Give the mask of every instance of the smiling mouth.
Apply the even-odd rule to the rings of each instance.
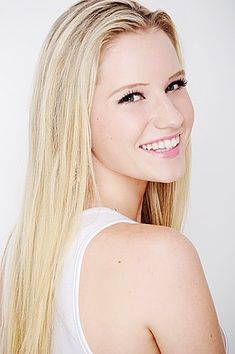
[[[146,151],[150,151],[152,150],[158,152],[164,152],[169,151],[173,149],[180,144],[180,135],[177,135],[177,136],[170,139],[161,140],[150,144],[144,144],[139,147]]]

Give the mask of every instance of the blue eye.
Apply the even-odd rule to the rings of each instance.
[[[134,92],[129,92],[122,97],[118,102],[119,104],[126,103],[136,103],[145,98],[143,94],[143,93],[136,91],[132,91]]]
[[[166,92],[171,91],[175,91],[180,89],[181,87],[185,87],[187,84],[187,80],[185,79],[180,79],[178,80],[173,82],[169,85],[168,86],[165,91]]]

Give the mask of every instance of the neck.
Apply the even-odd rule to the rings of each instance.
[[[92,207],[99,206],[107,207],[115,210],[135,221],[141,222],[141,214],[143,201],[143,197],[146,189],[147,183],[146,181],[138,180],[107,169],[102,165],[96,159],[94,164],[95,176],[100,197],[100,201],[92,201],[88,207]]]

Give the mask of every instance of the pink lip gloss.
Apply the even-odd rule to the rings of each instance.
[[[179,155],[180,153],[180,142],[178,145],[173,148],[170,149],[165,151],[162,151],[146,150],[143,149],[143,152],[144,151],[155,156],[165,158],[173,158]]]

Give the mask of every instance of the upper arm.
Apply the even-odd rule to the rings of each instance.
[[[151,250],[148,251],[150,266],[152,270],[148,279],[148,285],[149,291],[145,292],[145,304],[146,322],[149,329],[152,333],[160,349],[162,354],[197,354],[201,353],[214,354],[225,354],[216,312],[203,270],[199,257],[195,248],[191,242],[183,235],[171,229],[166,228],[161,230],[165,233],[164,237],[158,238],[153,242],[151,239]]]

